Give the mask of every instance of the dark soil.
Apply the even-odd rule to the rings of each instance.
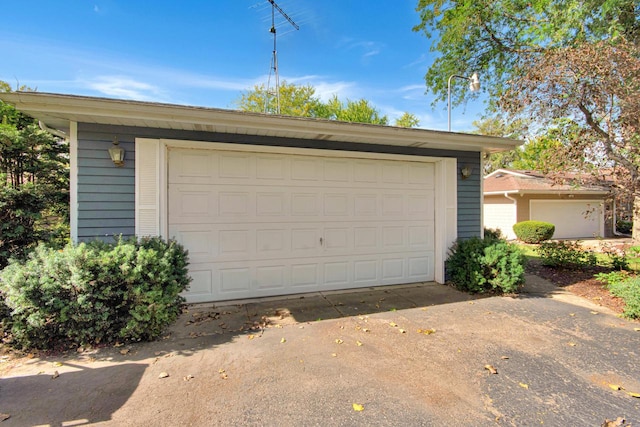
[[[618,313],[622,313],[624,309],[625,304],[623,300],[610,294],[603,283],[593,278],[597,273],[611,271],[606,269],[596,267],[592,268],[578,269],[559,268],[544,266],[539,260],[533,259],[528,262],[526,269],[528,274],[534,274],[547,280],[559,286],[576,295],[589,300],[597,304],[608,308]]]

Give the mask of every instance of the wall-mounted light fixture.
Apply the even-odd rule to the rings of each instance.
[[[461,178],[464,180],[467,179],[471,176],[472,172],[472,168],[467,166],[465,166],[460,169]]]
[[[117,167],[121,167],[124,165],[125,151],[119,144],[117,135],[113,140],[112,146],[108,150],[110,157],[113,162]]]

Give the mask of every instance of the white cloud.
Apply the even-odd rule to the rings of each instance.
[[[157,101],[166,98],[158,87],[148,83],[136,80],[127,76],[113,75],[115,76],[98,76],[94,79],[83,82],[87,87],[104,95],[120,98],[148,101]]]

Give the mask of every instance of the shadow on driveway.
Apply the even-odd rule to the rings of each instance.
[[[264,327],[283,326],[293,324],[395,311],[421,307],[426,307],[472,300],[480,298],[459,291],[449,286],[427,282],[404,285],[385,286],[342,291],[317,292],[298,295],[255,299],[212,304],[195,304],[188,306],[183,315],[170,330],[171,337],[178,339],[187,337],[194,338],[199,336],[228,334],[229,332],[240,333],[260,332]]]
[[[59,366],[49,363],[48,368],[36,374],[4,378],[0,382],[1,411],[12,416],[2,425],[31,426],[47,425],[52,427],[61,426],[77,426],[93,424],[97,422],[111,420],[112,414],[125,404],[136,389],[147,367],[143,364],[129,363],[121,363],[95,368],[69,363]]]

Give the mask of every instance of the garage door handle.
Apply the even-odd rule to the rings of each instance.
[[[323,239],[321,236],[320,238],[320,243],[321,247],[323,243]]]

